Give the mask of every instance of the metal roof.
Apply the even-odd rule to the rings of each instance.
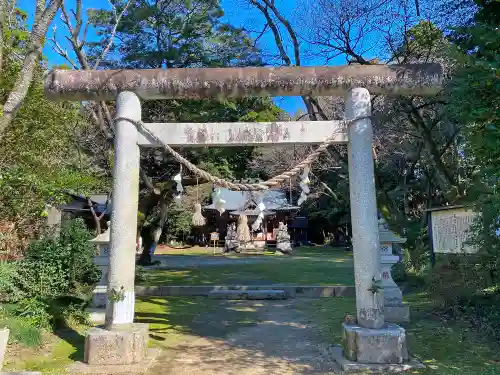
[[[82,212],[90,212],[88,204],[88,200],[85,196],[78,194],[67,192],[68,195],[74,199],[68,203],[60,205],[59,209],[63,211]],[[110,214],[112,210],[112,203],[111,198],[106,206],[106,203],[108,195],[104,194],[91,194],[89,197],[93,203],[95,212],[99,214],[103,212]]]
[[[278,190],[269,190],[261,192],[245,192],[233,191],[225,188],[221,188],[221,198],[225,201],[224,208],[228,211],[234,211],[238,210],[240,211],[247,210],[249,205],[257,205],[260,201],[261,195],[265,206],[265,211],[290,210],[297,210],[301,207],[289,204],[285,192]],[[205,206],[204,209],[212,210],[216,208],[213,203],[212,204]]]

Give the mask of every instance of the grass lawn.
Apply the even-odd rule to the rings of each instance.
[[[159,245],[155,251],[155,255],[175,255],[198,256],[213,256],[214,251],[214,247],[209,247],[195,246],[183,248],[174,248],[164,245]],[[302,246],[294,248],[294,256],[302,256],[311,257],[335,255],[336,253],[343,252],[343,249],[326,246]],[[239,255],[233,252],[223,256],[232,258],[245,257],[251,257],[251,255]],[[264,255],[269,256],[275,255],[275,251],[271,250],[265,250]],[[223,251],[222,247],[216,247],[216,255],[222,255]]]
[[[467,322],[443,321],[440,317],[432,313],[432,305],[424,293],[410,295],[407,300],[411,303],[412,321],[406,326],[411,354],[425,363],[429,367],[410,373],[424,375],[500,375],[500,347],[470,327]],[[250,308],[240,308],[236,305],[220,305],[221,301],[212,300],[205,298],[152,297],[139,299],[136,306],[136,321],[150,324],[152,346],[166,349],[186,344],[200,336],[222,339],[237,329],[258,323],[257,313]],[[59,332],[59,336],[48,337],[44,347],[36,349],[26,349],[15,347],[7,361],[6,369],[40,371],[46,374],[63,374],[64,368],[76,360],[83,360],[83,333],[86,327],[81,327],[75,331],[68,330]],[[355,298],[325,298],[304,301],[297,307],[322,329],[324,341],[342,344],[341,323],[345,315],[355,313]],[[164,355],[172,355],[167,349]]]
[[[233,331],[256,323],[256,313],[250,309],[239,308],[235,306],[219,307],[220,301],[213,300],[202,297],[197,298],[171,297],[167,298],[143,297],[136,300],[136,322],[149,323],[151,341],[150,345],[154,347],[167,348],[183,343],[187,343],[194,338],[201,336],[219,338],[223,338]],[[43,344],[29,348],[14,344],[9,346],[4,366],[4,371],[13,370],[38,371],[47,374],[64,374],[66,367],[77,361],[83,361],[84,351],[84,335],[89,326],[78,326],[43,335]],[[198,318],[203,314],[203,320]]]
[[[434,375],[500,375],[500,346],[472,328],[468,322],[460,321],[443,321],[440,316],[432,313],[432,303],[428,299],[425,293],[417,293],[408,296],[407,300],[411,307],[411,322],[406,325],[410,354],[427,365],[426,369],[412,371],[411,374]],[[312,319],[320,325],[325,339],[336,344],[342,345],[342,334],[341,323],[346,314],[355,315],[355,298],[332,298],[316,299],[303,304],[300,308],[311,315]]]
[[[265,256],[265,262],[250,264],[229,264],[180,269],[177,268],[147,271],[147,278],[140,284],[149,286],[172,285],[195,285],[218,284],[272,284],[276,283],[322,285],[354,285],[352,253],[341,250],[318,247],[302,247],[297,250],[292,257],[282,256]],[[252,256],[234,255],[230,257],[251,259]]]
[[[204,297],[140,297],[136,305],[136,321],[149,324],[150,331],[153,346],[167,347],[197,336],[222,338],[242,327],[252,325],[257,322],[256,312],[250,309],[239,308],[235,305],[221,306],[221,301],[211,299]],[[200,318],[203,313],[203,319]]]
[[[427,369],[411,372],[422,375],[500,375],[500,346],[476,330],[466,321],[447,321],[433,311],[433,305],[425,293],[415,292],[405,297],[411,308],[411,323],[406,325],[410,352],[427,365]],[[352,284],[352,258],[350,253],[326,249],[304,248],[292,257],[271,257],[269,262],[258,264],[211,266],[193,269],[148,271],[150,285],[180,285],[216,283],[225,284],[240,282],[312,284]],[[202,297],[144,297],[138,299],[136,305],[136,321],[150,324],[151,346],[167,349],[163,352],[165,356],[174,355],[175,349],[199,337],[208,337],[221,339],[243,327],[254,325],[259,321],[258,312],[250,308]],[[88,327],[80,326],[45,335],[43,346],[28,349],[19,345],[10,346],[6,360],[5,369],[40,371],[46,374],[63,374],[65,368],[74,361],[83,359],[84,333]],[[346,314],[355,315],[355,298],[337,298],[298,300],[298,308],[321,328],[323,339],[327,342],[342,344],[341,324]]]

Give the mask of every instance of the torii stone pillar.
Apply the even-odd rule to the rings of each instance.
[[[111,293],[107,306],[105,324],[108,329],[118,325],[129,324],[133,323],[135,302],[135,270],[136,238],[139,191],[139,173],[140,153],[138,143],[138,131],[135,125],[128,121],[118,120],[115,125],[115,150],[113,174],[113,209],[111,219],[110,240],[111,238],[108,293]],[[120,93],[117,98],[116,105],[117,118],[122,117],[137,121],[141,121],[141,102],[135,93],[125,91]]]
[[[378,222],[372,149],[373,145],[373,134],[371,120],[371,104],[370,93],[365,88],[354,88],[348,92],[345,105],[347,121],[356,120],[349,124],[348,132],[349,136],[348,151],[350,203],[356,292],[356,304],[358,325],[367,328],[380,328],[384,325],[383,306],[383,291],[381,290],[376,293],[372,291],[373,281],[381,281],[379,245]]]
[[[139,187],[139,171],[140,155],[138,143],[138,131],[135,125],[128,121],[118,120],[115,124],[115,152],[113,174],[113,209],[111,219],[107,304],[106,308],[105,325],[106,329],[94,328],[86,333],[84,359],[88,365],[128,365],[140,362],[147,356],[149,335],[147,324],[134,324],[135,298],[135,267],[136,239]],[[118,94],[116,102],[116,110],[117,118],[123,117],[136,121],[141,121],[141,104],[137,94],[125,91]]]

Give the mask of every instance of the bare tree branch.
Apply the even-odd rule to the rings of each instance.
[[[127,10],[130,4],[131,4],[131,0],[128,0],[121,12],[117,15],[116,7],[109,1],[110,5],[112,6],[113,12],[115,16],[114,25],[112,29],[111,33],[109,37],[109,40],[106,46],[103,50],[101,54],[97,59],[94,65],[94,69],[97,69],[101,61],[102,61],[109,51],[114,41],[114,40],[118,26],[122,17]]]
[[[278,51],[286,66],[291,66],[291,60],[286,52],[277,26],[270,14],[267,7],[263,6],[258,0],[249,0],[252,5],[259,9],[264,16],[268,25],[272,31]]]
[[[62,14],[61,18],[66,26],[70,36],[67,38],[71,45],[76,55],[81,68],[84,70],[90,69],[90,64],[86,55],[83,49],[86,44],[86,39],[79,40],[79,36],[83,22],[81,17],[82,11],[82,0],[77,0],[76,5],[76,10],[71,10],[76,26],[73,27],[69,14],[64,4],[61,6]],[[108,105],[104,101],[98,102],[97,111],[92,107],[86,106],[86,108],[90,113],[91,117],[95,120],[111,146],[113,145],[113,118]],[[115,8],[115,22],[108,43],[96,62],[93,68],[97,68],[99,64],[104,58],[109,51],[116,35],[118,24],[132,1],[129,0],[122,11],[117,16]],[[147,188],[151,190],[154,194],[159,195],[161,191],[154,186],[153,182],[147,175],[143,168],[140,168],[140,175]],[[86,30],[88,23],[85,27]]]
[[[57,40],[56,30],[57,30],[55,25],[53,28],[53,37],[48,38],[48,40],[53,43],[52,44],[53,50],[66,60],[71,66],[74,69],[78,69],[77,65],[72,59],[69,55],[68,51],[61,46]]]
[[[262,0],[273,12],[280,22],[283,24],[291,38],[293,45],[295,60],[295,66],[301,66],[300,55],[300,47],[297,36],[289,21],[281,14],[274,4],[274,0]]]

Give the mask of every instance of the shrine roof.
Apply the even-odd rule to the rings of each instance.
[[[248,205],[258,205],[260,198],[259,194],[262,194],[262,200],[265,206],[265,211],[287,211],[300,209],[300,207],[289,204],[285,191],[275,190],[269,190],[262,192],[254,193],[256,192],[245,192],[233,191],[225,188],[221,188],[221,198],[225,201],[224,208],[228,211],[253,211]],[[216,209],[213,203],[202,208],[207,210]]]

